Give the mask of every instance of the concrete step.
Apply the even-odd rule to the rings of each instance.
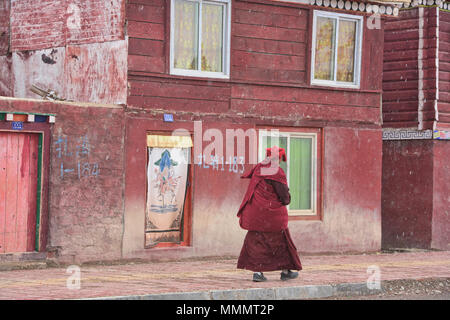
[[[45,261],[47,258],[47,252],[25,252],[21,253],[8,253],[0,254],[0,263],[7,262],[11,262],[32,261]]]
[[[0,254],[0,271],[22,270],[35,269],[41,269],[47,267],[47,252],[26,252],[24,253],[10,253]]]

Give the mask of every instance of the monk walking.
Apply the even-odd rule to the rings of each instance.
[[[251,179],[246,193],[237,215],[240,219],[239,223],[242,228],[248,230],[237,264],[237,268],[250,270],[254,272],[252,281],[259,282],[268,280],[262,272],[269,271],[282,270],[280,280],[286,280],[298,278],[298,273],[290,270],[301,270],[302,266],[295,246],[290,236],[288,225],[288,214],[286,206],[290,203],[290,195],[286,176],[283,170],[279,165],[279,160],[286,161],[286,153],[284,149],[275,146],[266,150],[267,158],[241,177]]]

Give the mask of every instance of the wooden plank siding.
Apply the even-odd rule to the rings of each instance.
[[[431,129],[436,118],[435,105],[437,86],[437,71],[436,66],[437,44],[436,40],[437,26],[437,8],[421,8],[424,10],[423,43],[422,49],[419,50],[419,7],[408,10],[402,10],[398,19],[390,19],[386,22],[385,33],[385,46],[383,70],[383,127],[419,127],[419,84],[421,80],[423,87],[423,100],[421,101],[423,108],[421,112],[423,129]],[[421,66],[423,75],[420,81],[419,76],[419,51],[422,56]]]
[[[377,126],[381,125],[380,108],[381,83],[383,56],[383,30],[369,30],[364,22],[361,85],[359,89],[352,89],[310,86],[312,12],[320,8],[302,4],[259,0],[236,0],[232,2],[230,66],[230,79],[184,77],[169,74],[170,66],[170,0],[129,0],[126,6],[126,16],[128,27],[129,46],[128,67],[128,93],[127,108],[157,109],[166,111],[207,114],[227,114],[231,116],[240,116],[288,118],[293,122],[298,121],[321,120],[329,122],[354,122]]]
[[[439,119],[437,126],[437,128],[445,130],[450,130],[450,12],[446,11],[441,11],[439,17],[439,89],[439,101],[438,105]]]
[[[424,32],[423,69],[424,73],[423,81],[424,99],[423,110],[422,114],[423,120],[423,129],[433,129],[436,122],[437,116],[435,108],[435,103],[437,99],[438,81],[438,71],[436,61],[438,57],[438,52],[437,48],[438,44],[437,38],[438,28],[437,19],[439,8],[435,7],[431,7],[429,8],[424,8],[424,17],[425,21]]]
[[[128,55],[128,67],[130,71],[142,71],[156,73],[166,73],[165,33],[166,21],[165,17],[166,13],[165,1],[154,0],[150,1],[131,0],[126,6],[126,15],[128,26],[129,48]]]
[[[385,24],[384,47],[383,80],[383,104],[382,108],[383,116],[383,126],[388,127],[417,127],[418,123],[418,81],[419,77],[418,68],[419,28],[418,10],[409,10],[400,14],[400,19],[388,19]]]

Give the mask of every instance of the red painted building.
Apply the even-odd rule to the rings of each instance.
[[[60,1],[49,10],[37,12],[30,1],[2,1],[0,9],[11,18],[0,22],[2,33],[0,48],[0,94],[17,98],[0,98],[0,111],[3,116],[0,131],[17,136],[19,131],[42,137],[38,189],[46,198],[37,203],[42,221],[29,227],[39,236],[37,250],[53,252],[63,261],[138,258],[158,259],[203,256],[238,255],[245,233],[239,226],[236,214],[248,183],[240,178],[241,173],[263,157],[263,150],[276,136],[287,150],[288,160],[285,166],[293,199],[289,207],[289,225],[294,241],[301,252],[371,252],[381,249],[382,121],[381,117],[384,23],[398,13],[396,6],[362,2],[317,0],[311,3],[258,0],[234,0],[194,1],[176,0],[84,1]],[[41,102],[31,89],[33,85],[52,92],[52,96],[75,101]],[[182,137],[169,138],[175,129],[183,129]],[[44,123],[32,122],[28,115],[39,116]],[[20,122],[19,113],[27,117]]]
[[[402,8],[398,19],[388,21],[385,26],[385,41],[383,87],[383,165],[382,196],[382,246],[392,248],[429,248],[446,250],[450,249],[450,173],[448,160],[450,149],[450,4],[438,1],[429,1]]]

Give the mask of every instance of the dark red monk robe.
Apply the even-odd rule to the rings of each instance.
[[[274,175],[263,175],[260,169],[269,167],[270,163],[264,162],[257,165],[250,171],[243,175],[242,178],[251,178],[245,197],[238,212],[240,220],[240,226],[244,229],[248,230],[238,261],[237,268],[251,270],[255,272],[273,271],[285,269],[294,270],[301,270],[302,266],[295,246],[290,236],[289,230],[287,226],[288,220],[288,214],[285,206],[290,203],[290,196],[286,177],[284,171],[280,167]]]

